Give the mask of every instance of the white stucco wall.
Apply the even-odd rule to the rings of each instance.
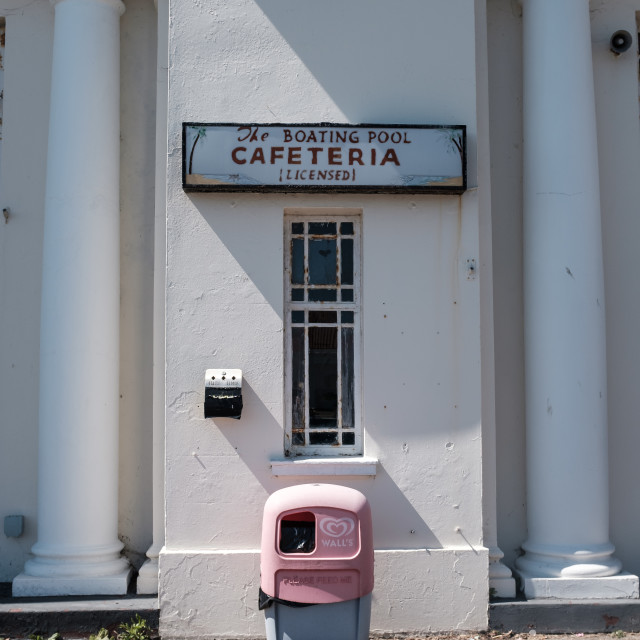
[[[636,11],[640,11],[640,2],[632,0],[595,0],[590,2],[598,133],[606,303],[611,539],[626,570],[636,574],[640,571],[640,556],[637,552],[637,541],[640,534],[640,504],[636,489],[635,457],[640,446],[635,402],[640,363],[635,325],[638,308],[634,270],[637,240],[640,230],[637,213],[640,200],[640,184],[637,178],[640,164]],[[491,130],[496,390],[498,517],[498,539],[507,563],[512,565],[526,536],[524,404],[522,303],[522,106],[521,9],[517,0],[490,0],[488,7]],[[608,50],[611,34],[625,28],[635,39],[628,53],[616,57]]]
[[[640,376],[640,346],[635,319],[640,311],[640,306],[634,269],[637,253],[637,240],[640,236],[640,182],[637,177],[640,164],[640,135],[638,97],[638,49],[636,12],[640,12],[639,0],[621,0],[612,4],[599,0],[592,3],[592,34],[600,158],[601,203],[602,208],[607,335],[609,444],[611,538],[625,569],[637,575],[640,571],[640,556],[637,542],[640,537],[640,497],[637,491],[637,453],[640,449],[640,433],[638,429],[637,382]],[[620,29],[626,30],[635,38],[627,54],[616,57],[608,50],[611,34]]]
[[[476,77],[474,1],[456,0],[434,6],[411,0],[389,7],[364,2],[285,5],[246,1],[172,4],[170,23],[167,303],[166,545],[160,557],[162,634],[166,636],[235,637],[264,634],[263,616],[257,609],[260,531],[263,505],[269,493],[288,484],[318,480],[308,476],[285,479],[272,477],[269,460],[283,457],[283,211],[285,207],[346,207],[362,209],[363,257],[363,411],[365,426],[365,455],[379,458],[376,478],[337,476],[320,478],[362,489],[373,505],[377,573],[372,628],[383,630],[479,629],[486,625],[487,556],[482,533],[480,339],[479,278],[467,278],[466,259],[478,259],[479,213],[476,167]],[[181,122],[288,122],[463,123],[468,125],[470,190],[463,196],[186,194],[181,187]],[[244,379],[244,408],[241,421],[203,419],[204,371],[214,367],[242,368]],[[445,56],[452,30],[456,33],[456,56]],[[382,373],[389,370],[396,378],[390,386]]]
[[[155,183],[156,42],[157,16],[152,0],[126,0],[126,9],[121,21],[121,231],[120,410],[119,464],[120,468],[119,501],[119,536],[125,545],[125,552],[136,568],[143,562],[144,555],[152,540],[152,468],[153,406],[152,402],[154,250]]]
[[[490,0],[487,4],[489,75],[490,140],[491,148],[494,334],[495,342],[496,471],[498,531],[498,542],[508,565],[512,566],[526,537],[524,405],[522,249],[522,79],[521,7],[517,0]]]
[[[7,581],[19,573],[36,538],[36,508],[39,339],[42,237],[49,104],[50,70],[53,10],[48,2],[25,2],[0,2],[0,14],[6,15],[6,34],[2,164],[0,168],[0,208],[9,207],[11,215],[8,222],[0,224],[0,393],[2,444],[0,448],[0,517],[7,515],[25,515],[25,532],[20,538],[7,538],[0,530],[0,580]]]
[[[0,422],[3,434],[0,449],[0,520],[6,515],[25,515],[25,532],[20,538],[7,538],[0,529],[0,581],[10,581],[21,571],[37,535],[36,508],[39,340],[42,239],[53,24],[53,8],[47,0],[0,0],[0,15],[6,16],[6,35],[3,154],[0,169],[0,208],[9,207],[12,212],[8,224],[0,223]],[[125,545],[125,552],[137,566],[151,542],[151,339],[153,272],[155,57],[156,14],[151,0],[129,0],[121,23],[122,133],[121,162],[121,346],[120,481],[119,534]],[[91,146],[91,131],[87,133],[87,153],[100,153]]]
[[[167,630],[196,611],[193,626],[208,624],[200,614],[216,594],[255,633],[263,629],[255,605],[258,531],[265,496],[287,482],[272,477],[267,460],[282,453],[282,212],[285,206],[345,206],[362,208],[364,236],[364,399],[367,454],[380,457],[376,479],[332,478],[364,490],[374,507],[378,570],[373,627],[435,630],[482,627],[483,607],[460,598],[460,583],[469,578],[478,595],[486,588],[481,549],[479,284],[461,270],[467,257],[477,257],[486,193],[470,191],[464,197],[294,196],[185,195],[180,186],[180,122],[190,120],[465,123],[469,128],[469,184],[476,187],[476,67],[474,2],[455,0],[434,8],[412,0],[388,8],[357,0],[345,7],[304,1],[291,8],[275,2],[175,3],[172,16],[169,180],[168,378],[167,548],[162,565],[178,580],[172,593],[165,592]],[[48,0],[0,0],[7,25],[2,163],[0,167],[0,208],[10,207],[9,223],[0,218],[0,515],[24,514],[27,524],[22,538],[6,538],[0,530],[0,582],[19,574],[36,535],[37,417],[40,279],[53,10]],[[592,0],[592,30],[599,135],[607,316],[611,538],[626,570],[639,574],[640,498],[635,490],[639,438],[634,399],[640,364],[634,319],[639,315],[634,266],[639,225],[638,77],[635,47],[617,59],[607,49],[611,32],[624,28],[636,37],[639,0]],[[122,256],[120,490],[120,535],[133,562],[138,565],[151,541],[151,358],[155,72],[155,14],[151,0],[129,0],[122,21]],[[497,447],[498,542],[511,565],[526,535],[521,246],[521,20],[518,0],[489,0],[488,9]],[[245,412],[240,423],[202,420],[203,373],[207,367],[232,363],[245,371]],[[442,575],[451,581],[427,592],[430,602],[401,604],[393,577],[420,566],[415,580]],[[392,399],[374,372],[386,366],[407,372]],[[202,587],[194,588],[184,576],[202,570]],[[238,615],[236,590],[226,588],[225,579],[247,596]]]

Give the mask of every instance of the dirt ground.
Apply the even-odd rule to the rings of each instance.
[[[495,631],[476,633],[440,633],[436,633],[424,636],[387,634],[389,633],[372,635],[370,640],[640,640],[640,633],[617,630],[609,633],[592,633],[550,634],[538,633],[533,630],[527,633],[501,632]],[[28,638],[7,635],[0,632],[0,640],[51,640],[50,636],[32,636]],[[61,638],[55,640],[88,640],[89,634],[60,634]],[[156,636],[155,640],[160,640]]]
[[[459,634],[436,634],[423,636],[383,634],[372,636],[370,640],[378,640],[382,639],[389,640],[640,640],[640,633],[617,630],[609,633],[580,633],[550,634],[538,633],[533,630],[526,633],[502,632],[495,631],[472,634],[467,633]]]

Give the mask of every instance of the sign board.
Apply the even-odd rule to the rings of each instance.
[[[466,188],[466,127],[462,125],[357,125],[335,124],[213,124],[183,123],[183,188],[187,191],[227,192],[232,191],[285,192],[307,192],[314,191],[396,193],[462,193]]]

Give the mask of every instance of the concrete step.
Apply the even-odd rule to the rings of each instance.
[[[537,599],[527,600],[522,599],[508,600],[495,600],[489,606],[489,625],[491,629],[507,632],[524,633],[532,631],[551,634],[582,633],[610,633],[615,631],[632,632],[640,632],[640,599],[584,600]]]
[[[47,637],[57,632],[67,636],[82,637],[97,632],[102,626],[113,632],[120,623],[129,623],[138,613],[157,634],[159,613],[157,596],[139,596],[132,593],[125,596],[18,598],[10,598],[10,584],[0,583],[0,638],[26,638],[33,634]],[[496,631],[520,633],[536,632],[550,634],[587,633],[640,632],[640,600],[624,599],[576,601],[568,600],[503,600],[497,599],[489,604],[489,628]]]
[[[92,596],[21,598],[10,598],[10,584],[3,583],[0,587],[0,638],[26,637],[35,634],[47,637],[56,632],[66,635],[82,636],[95,633],[103,627],[114,631],[120,623],[129,623],[136,615],[140,615],[157,634],[159,613],[157,596],[141,596],[134,594],[128,594],[124,596]]]

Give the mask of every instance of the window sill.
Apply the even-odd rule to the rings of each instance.
[[[369,457],[322,458],[318,457],[301,457],[297,458],[271,460],[272,477],[289,476],[376,476],[378,459]]]

